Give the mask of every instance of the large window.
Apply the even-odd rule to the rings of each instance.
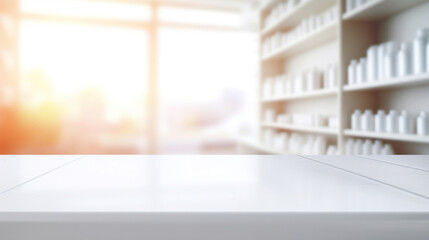
[[[142,30],[93,25],[86,25],[29,20],[22,22],[21,33],[21,98],[24,121],[25,138],[29,146],[61,153],[144,153],[145,141],[147,83],[148,79],[147,66],[148,45],[147,32]],[[29,152],[36,151],[30,147]]]
[[[19,153],[75,153],[79,154],[102,153],[154,153],[154,149],[161,153],[231,153],[235,152],[232,135],[250,128],[256,123],[257,87],[257,49],[258,41],[256,33],[241,31],[242,19],[240,11],[228,11],[164,4],[156,2],[101,0],[96,1],[80,0],[20,0],[20,71],[19,90],[22,137]]]

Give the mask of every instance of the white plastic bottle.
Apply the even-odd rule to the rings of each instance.
[[[303,75],[302,73],[295,75],[293,86],[294,84],[294,93],[298,94],[304,92],[306,89],[306,82],[304,80]]]
[[[349,139],[346,141],[345,150],[345,154],[348,155],[353,155],[354,153],[354,141],[353,139]]]
[[[384,63],[384,76],[383,74],[384,79],[390,79],[396,77],[397,69],[396,62],[397,64],[396,58],[397,56],[398,46],[396,42],[391,41],[386,43],[386,50],[383,61]]]
[[[382,149],[381,152],[382,155],[393,155],[394,153],[392,146],[389,144],[385,144]]]
[[[357,66],[356,71],[356,83],[358,84],[362,84],[366,82],[366,68],[367,68],[366,64],[366,60],[365,58],[361,58]]]
[[[429,135],[429,118],[427,112],[423,111],[421,111],[417,119],[417,134],[420,135]]]
[[[355,141],[354,144],[353,154],[356,155],[362,155],[362,152],[363,144],[362,140],[359,139]]]
[[[275,114],[276,114],[274,110],[272,109],[266,109],[265,112],[265,122],[271,123],[275,122]]]
[[[397,75],[401,77],[402,76],[406,76],[412,73],[411,64],[412,59],[411,56],[411,44],[407,42],[405,42],[401,44],[401,47],[398,53],[397,59],[398,73]]]
[[[421,28],[417,31],[417,35],[415,38],[413,42],[413,74],[421,74],[425,72],[426,72],[426,52],[428,33],[428,29],[426,28]]]
[[[429,73],[429,40],[426,47],[426,69]]]
[[[360,110],[355,110],[352,115],[351,118],[351,126],[352,130],[361,130],[360,126],[361,126],[360,122],[361,118],[361,114],[362,115]]]
[[[384,57],[384,75],[385,79],[390,79],[396,77],[397,68],[396,63],[396,52],[391,51],[386,53]]]
[[[356,70],[358,62],[356,60],[352,60],[348,67],[348,85],[351,85],[356,84]]]
[[[401,134],[412,134],[413,131],[411,130],[413,129],[411,117],[406,111],[402,111],[398,119],[398,132]]]
[[[346,12],[348,12],[352,10],[356,7],[356,0],[347,0],[346,3]]]
[[[375,155],[380,155],[381,153],[382,148],[382,144],[381,141],[377,140],[376,140],[372,146],[372,154]]]
[[[380,44],[377,49],[378,51],[377,56],[377,60],[378,68],[379,78],[380,80],[384,80],[385,79],[384,72],[384,57],[386,52],[386,48],[387,44],[385,43],[381,44]]]
[[[334,145],[329,145],[327,151],[326,150],[326,155],[338,155],[337,147]]]
[[[363,155],[371,155],[372,153],[372,144],[371,140],[367,139],[367,141],[366,139],[363,145],[362,152]]]
[[[374,128],[376,132],[385,132],[386,115],[384,110],[378,110],[378,111],[375,117],[374,124],[375,125]]]
[[[379,79],[378,75],[377,52],[377,46],[371,46],[367,51],[367,75],[366,73],[367,78],[367,82],[371,82],[375,81]]]
[[[373,124],[374,126],[374,118],[373,114],[371,110],[365,110],[365,111],[361,117],[360,123],[361,121],[361,125],[360,129],[364,131],[373,131],[374,129]]]
[[[386,117],[386,132],[391,133],[397,133],[398,129],[397,131],[398,126],[397,128],[398,117],[397,114],[395,110],[390,110],[388,115]]]
[[[329,68],[328,76],[329,78],[329,84],[330,88],[334,88],[338,86],[337,75],[337,65],[333,64],[331,64]]]
[[[322,155],[326,153],[327,146],[327,142],[325,138],[320,136],[317,136],[314,142],[313,147],[313,154],[316,155]]]

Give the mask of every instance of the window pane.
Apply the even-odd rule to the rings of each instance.
[[[168,7],[159,7],[159,15],[160,21],[178,23],[182,23],[204,25],[222,26],[231,27],[239,27],[242,25],[242,21],[240,13],[236,12],[222,11],[209,10],[193,9],[186,8]]]
[[[21,0],[21,12],[28,13],[47,14],[61,16],[69,16],[93,18],[131,20],[146,21],[150,19],[151,15],[149,6],[144,4],[112,2],[102,2],[83,0]]]
[[[239,131],[255,127],[257,119],[256,110],[258,96],[257,86],[258,66],[257,35],[253,33],[187,29],[161,28],[160,33],[159,85],[160,93],[160,113],[161,153],[234,153],[235,151],[231,137]]]
[[[69,24],[38,21],[23,21],[21,31],[21,98],[25,136],[25,143],[32,153],[47,152],[74,153],[144,153],[145,143],[145,130],[147,95],[147,65],[148,45],[147,34],[144,30],[89,25]]]

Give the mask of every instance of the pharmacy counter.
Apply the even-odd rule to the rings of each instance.
[[[17,179],[6,184],[0,183],[0,239],[45,239],[90,239],[94,240],[125,239],[169,239],[179,240],[202,239],[206,240],[223,239],[265,239],[269,240],[286,239],[427,239],[429,232],[429,156],[373,156],[363,157],[341,156],[110,156],[40,156],[25,156],[21,157],[0,156],[2,179]],[[34,166],[39,162],[42,167],[29,173],[29,166]],[[12,159],[18,163],[8,165]]]

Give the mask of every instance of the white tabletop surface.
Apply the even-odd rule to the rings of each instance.
[[[52,155],[5,155],[0,157],[0,195],[5,191],[7,191],[21,184],[23,184],[36,178],[55,170],[57,168],[83,157],[79,155],[64,155],[60,156]]]
[[[235,213],[272,212],[391,212],[395,213],[408,212],[429,212],[429,200],[426,196],[425,188],[429,182],[429,176],[427,171],[407,167],[407,156],[391,158],[374,157],[375,160],[357,157],[243,156],[51,156],[29,156],[21,157],[1,156],[0,212],[7,213],[32,212],[147,212],[231,212]],[[425,169],[427,158],[413,158],[409,165]],[[9,180],[3,183],[3,179],[19,179],[14,182]],[[386,175],[382,169],[387,169]]]

